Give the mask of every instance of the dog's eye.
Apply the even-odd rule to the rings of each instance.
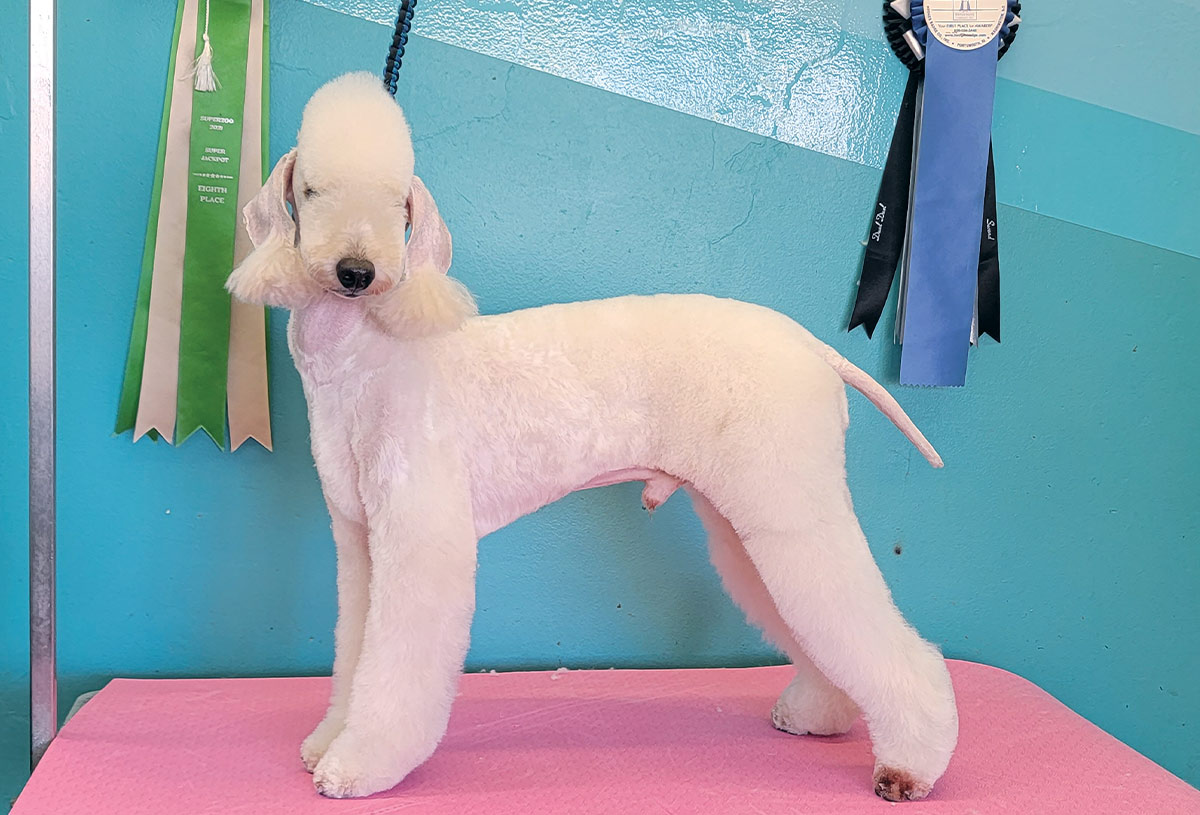
[[[311,187],[306,186],[303,192],[305,198],[310,199],[319,196],[319,192]]]

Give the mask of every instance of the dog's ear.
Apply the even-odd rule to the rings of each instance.
[[[406,251],[404,279],[390,292],[375,299],[370,308],[375,319],[387,333],[400,338],[413,338],[443,333],[457,329],[470,317],[478,313],[474,300],[463,284],[446,274],[451,263],[452,247],[450,233],[441,218],[434,200],[421,180],[413,175],[406,208],[411,229]]]
[[[406,208],[411,229],[406,251],[406,268],[410,274],[417,271],[432,270],[445,275],[451,265],[452,253],[452,243],[450,234],[431,195],[419,177],[413,175]]]
[[[248,303],[292,308],[306,304],[315,294],[315,283],[304,273],[303,264],[298,250],[299,228],[288,208],[289,202],[294,206],[292,183],[296,152],[293,148],[279,160],[262,188],[243,210],[244,225],[255,248],[232,273],[226,283],[227,290],[238,299]]]
[[[269,241],[274,240],[293,246],[299,242],[298,224],[288,209],[289,204],[296,207],[292,190],[296,153],[294,148],[279,159],[260,191],[246,206],[243,211],[244,223],[253,244],[259,248]]]

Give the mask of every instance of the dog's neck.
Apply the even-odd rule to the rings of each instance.
[[[387,352],[388,338],[368,319],[363,303],[329,294],[321,297],[309,305],[293,310],[288,330],[289,347],[297,367],[302,374],[318,382],[331,380],[355,371],[362,372],[375,367],[376,358],[382,361]]]

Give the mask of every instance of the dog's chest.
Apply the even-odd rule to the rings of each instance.
[[[329,299],[294,314],[289,326],[289,343],[308,401],[312,452],[330,509],[356,521],[366,521],[364,514],[374,512],[387,492],[404,484],[411,455],[425,450],[436,433],[430,422],[429,370],[420,353],[399,353],[396,344],[362,319],[360,308],[339,299]]]

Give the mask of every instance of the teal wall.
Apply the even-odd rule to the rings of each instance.
[[[996,123],[1006,340],[974,351],[966,390],[897,389],[895,348],[843,330],[878,175],[866,135],[817,145],[796,108],[773,139],[771,122],[654,99],[654,88],[681,80],[638,72],[628,53],[624,77],[590,77],[587,85],[432,39],[413,38],[398,92],[413,125],[419,167],[455,236],[456,270],[488,312],[627,292],[704,291],[765,303],[792,315],[888,384],[947,459],[947,470],[932,472],[865,400],[851,397],[850,478],[863,525],[904,613],[949,655],[998,665],[1027,677],[1191,783],[1200,783],[1200,686],[1199,428],[1193,317],[1200,294],[1200,247],[1180,208],[1200,166],[1195,110],[1175,110],[1191,91],[1163,73],[1087,85],[1030,76],[1018,61],[1053,67],[1050,21],[1028,23],[1002,74]],[[282,318],[271,323],[276,451],[219,452],[199,435],[179,449],[111,437],[148,206],[171,25],[172,4],[61,0],[59,113],[60,653],[64,702],[114,676],[323,673],[329,669],[335,601],[328,523],[308,451],[302,394],[284,349]],[[575,495],[488,538],[483,545],[471,668],[741,665],[775,660],[722,595],[686,500],[676,498],[649,520],[638,508],[637,489],[627,486]],[[26,684],[25,521],[26,44],[24,3],[0,0],[0,280],[8,296],[0,299],[0,504],[0,805],[23,782]],[[306,96],[337,72],[378,68],[389,34],[378,24],[297,0],[274,0],[272,25],[272,157],[289,148]],[[864,133],[886,134],[903,79],[878,52],[870,24],[830,3],[807,5],[867,55],[828,72],[831,83],[853,68],[872,93],[844,97],[841,115],[871,121]],[[759,35],[771,20],[753,3],[738,3],[755,56],[796,43]],[[1175,77],[1200,68],[1194,51],[1178,51]],[[431,31],[451,3],[430,1]],[[1107,152],[1120,166],[1090,165]],[[583,13],[560,1],[560,17]]]

